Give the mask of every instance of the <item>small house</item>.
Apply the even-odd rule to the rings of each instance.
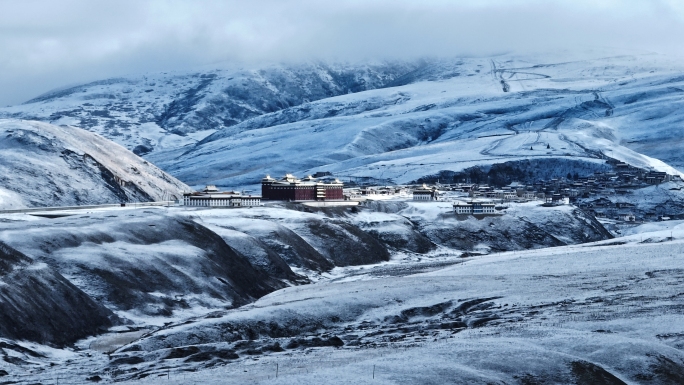
[[[432,201],[438,199],[438,193],[436,188],[431,188],[424,184],[422,186],[413,190],[413,201]]]

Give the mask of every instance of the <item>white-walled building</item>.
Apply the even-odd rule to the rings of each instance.
[[[537,199],[537,193],[534,191],[524,191],[521,196],[525,199],[528,200],[532,200]]]
[[[507,200],[507,201],[516,199],[517,197],[517,192],[514,190],[495,190],[491,192],[486,194],[487,197],[502,200]]]
[[[472,201],[468,202],[458,201],[453,204],[454,213],[460,215],[469,215],[492,214],[496,213],[495,207],[495,203],[491,202],[482,202]]]
[[[570,200],[568,196],[564,196],[560,194],[550,194],[545,196],[545,203],[548,205],[568,205],[570,204]]]
[[[261,196],[243,195],[237,192],[220,192],[214,185],[209,185],[203,190],[204,191],[184,194],[182,202],[183,206],[200,207],[242,207],[261,206]]]
[[[435,188],[431,188],[423,184],[423,186],[413,190],[413,200],[418,201],[429,201],[438,200],[438,192]]]

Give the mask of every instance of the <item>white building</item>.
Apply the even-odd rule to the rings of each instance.
[[[464,215],[468,215],[472,214],[473,209],[471,204],[465,202],[457,201],[457,202],[453,204],[453,206],[455,214]]]
[[[517,198],[517,192],[513,190],[494,190],[491,195],[487,195],[491,197],[502,200],[512,200]]]
[[[261,196],[243,195],[237,192],[220,192],[214,185],[209,185],[201,192],[188,193],[183,195],[182,205],[194,207],[242,207],[261,206]]]
[[[471,215],[492,214],[496,213],[495,207],[495,203],[491,202],[478,202],[474,201],[468,202],[458,201],[453,204],[454,209],[454,213],[460,215]]]
[[[429,201],[438,200],[438,193],[435,188],[431,188],[423,184],[423,186],[419,188],[413,190],[413,200],[418,201]]]
[[[533,191],[526,191],[522,193],[522,197],[525,199],[529,200],[533,200],[537,198],[537,193]]]

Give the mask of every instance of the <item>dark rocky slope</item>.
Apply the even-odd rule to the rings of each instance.
[[[118,323],[118,318],[101,304],[95,301],[53,269],[41,263],[34,263],[28,257],[0,242],[0,338],[30,341],[62,347],[87,336],[97,334]]]
[[[269,250],[278,254],[278,256],[290,266],[317,272],[321,272],[328,271],[335,266],[332,262],[325,258],[321,253],[294,231],[280,223],[274,220],[251,218],[243,218],[239,221],[233,221],[228,224],[213,224],[217,227],[234,230],[248,235],[258,240],[268,246]],[[232,245],[234,242],[228,242]]]
[[[58,270],[94,299],[114,310],[149,316],[172,316],[174,312],[193,307],[225,308],[243,305],[286,285],[258,267],[253,266],[248,258],[232,249],[220,236],[203,226],[187,218],[161,215],[149,211],[117,216],[100,214],[78,218],[58,219],[42,228],[29,230],[20,225],[4,230],[0,237],[18,249]],[[290,270],[289,275],[296,276]]]
[[[345,221],[320,220],[307,223],[308,235],[306,230],[302,229],[302,236],[308,239],[310,243],[320,251],[326,258],[337,266],[363,265],[377,263],[389,260],[390,255],[385,245],[357,227]]]
[[[248,234],[271,246],[274,251],[285,261],[292,266],[318,272],[328,271],[335,266],[343,266],[373,264],[389,260],[390,255],[386,245],[363,230],[348,219],[348,208],[337,210],[315,210],[299,205],[285,204],[281,206],[272,206],[256,209],[230,210],[225,213],[225,217],[217,217],[210,213],[205,216],[199,213],[202,223],[234,230]]]
[[[500,211],[501,215],[485,217],[462,216],[456,215],[446,207],[438,213],[427,210],[420,204],[409,204],[401,202],[386,202],[379,201],[369,203],[364,210],[382,213],[374,217],[363,214],[353,217],[354,223],[392,247],[417,252],[425,252],[431,249],[433,244],[464,251],[484,253],[517,250],[533,249],[591,242],[608,239],[614,237],[595,218],[579,209],[569,206],[545,208],[533,203],[522,206],[516,206]]]

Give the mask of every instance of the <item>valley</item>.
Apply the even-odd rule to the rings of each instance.
[[[106,79],[52,91],[21,104],[0,109],[0,384],[103,383],[335,383],[678,384],[684,382],[682,267],[684,227],[682,138],[684,69],[676,58],[649,53],[607,51],[587,52],[570,57],[554,53],[353,63],[314,62],[153,73]],[[316,202],[276,201],[257,196],[263,176],[281,178],[285,173],[331,179],[344,199],[329,205],[314,178],[305,178]],[[456,215],[454,203],[490,199],[491,215]],[[204,189],[195,200],[236,198],[221,207],[183,206],[185,194]],[[428,201],[408,197],[424,187]]]

